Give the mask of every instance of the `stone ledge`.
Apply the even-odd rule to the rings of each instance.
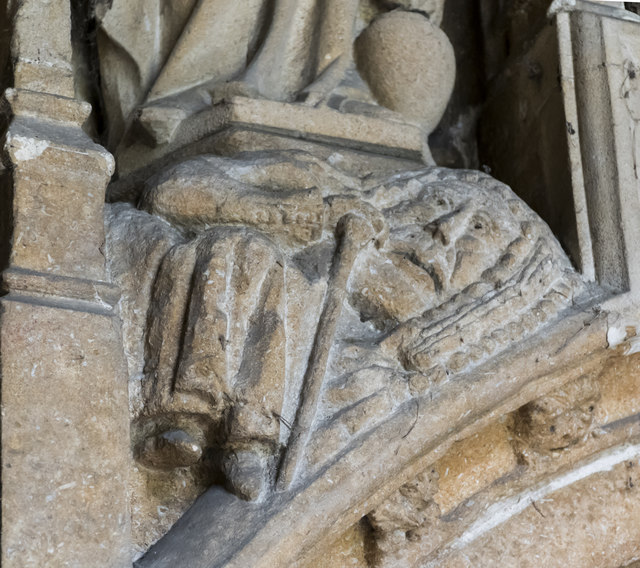
[[[9,156],[13,164],[20,164],[37,158],[47,150],[59,153],[68,153],[80,155],[85,159],[93,159],[99,162],[98,168],[107,178],[111,176],[115,168],[115,162],[112,155],[105,149],[92,141],[80,128],[63,123],[57,124],[41,117],[27,116],[18,116],[12,122],[5,141],[5,151]],[[86,171],[92,170],[87,163],[82,163]]]
[[[227,101],[213,106],[190,116],[171,129],[168,143],[152,147],[146,144],[137,143],[117,153],[120,176],[128,176],[144,169],[151,164],[160,163],[175,152],[184,157],[184,150],[229,130],[245,129],[255,133],[287,137],[291,139],[330,145],[338,149],[370,152],[375,155],[412,160],[434,165],[427,143],[427,134],[418,126],[397,120],[346,113],[326,107],[318,108],[304,105],[238,97],[234,97]],[[151,124],[155,121],[162,125],[171,119],[175,109],[156,106],[144,109],[141,118],[146,124],[137,123],[139,127],[145,129],[150,138],[165,136],[156,132]]]
[[[66,97],[23,89],[7,88],[4,96],[14,116],[21,116],[72,124],[81,126],[88,117],[91,111],[91,107],[89,103]]]
[[[49,274],[15,267],[5,270],[2,274],[2,287],[8,292],[15,292],[22,295],[60,298],[70,300],[78,300],[95,304],[107,310],[111,310],[117,303],[120,297],[120,292],[117,286],[106,282]]]
[[[418,126],[410,125],[405,122],[340,112],[326,107],[318,108],[303,105],[251,99],[243,97],[234,97],[228,102],[223,103],[195,116],[185,124],[185,129],[201,129],[200,136],[234,125],[240,125],[280,134],[284,133],[297,138],[328,142],[341,146],[372,151],[407,158],[418,159],[422,157],[426,136]]]

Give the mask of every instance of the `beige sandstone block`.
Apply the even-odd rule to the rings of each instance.
[[[640,353],[629,357],[621,357],[613,359],[596,381],[599,386],[601,398],[596,408],[594,418],[596,423],[602,425],[611,423],[636,414],[640,412]]]
[[[28,0],[13,3],[16,7],[15,24],[12,42],[12,55],[14,59],[14,86],[19,88],[71,97],[74,93],[71,45],[70,38],[70,3],[63,0]]]
[[[510,444],[506,428],[501,423],[495,423],[478,433],[453,445],[445,456],[437,462],[436,469],[439,475],[439,490],[434,497],[443,514],[450,512],[466,499],[514,469],[517,464],[517,459]]]
[[[71,125],[81,126],[88,117],[91,111],[91,105],[86,102],[63,96],[21,89],[7,88],[4,94],[15,116],[38,118],[47,117],[55,117],[56,122],[67,123]]]
[[[310,558],[308,562],[302,564],[300,568],[370,568],[369,560],[371,555],[369,550],[371,537],[368,526],[362,521],[352,526],[331,545],[326,548],[321,555]]]
[[[5,148],[14,166],[13,191],[13,243],[10,261],[12,265],[25,269],[65,276],[81,276],[88,279],[104,280],[104,257],[100,251],[104,243],[104,226],[102,206],[96,207],[95,203],[102,203],[105,187],[114,165],[111,155],[91,141],[80,129],[38,121],[28,116],[14,119],[6,139]]]
[[[2,325],[0,332],[2,388],[2,565],[8,568],[45,567],[130,567],[127,480],[127,453],[121,450],[129,445],[127,377],[122,360],[116,356],[121,350],[114,318],[86,311],[63,309],[14,301],[8,296],[1,301]]]
[[[446,558],[439,558],[423,565],[432,568],[477,568],[498,566],[525,568],[551,567],[556,568],[581,567],[606,568],[626,566],[638,557],[640,546],[640,492],[638,484],[638,455],[615,464],[617,456],[633,453],[633,446],[603,453],[587,464],[576,464],[573,470],[550,481],[548,485],[539,486],[535,492],[518,496],[519,505],[510,501],[493,506],[491,515],[484,518],[452,544],[458,550]],[[546,493],[546,489],[555,485],[563,488]],[[510,516],[513,509],[523,512]],[[524,501],[528,505],[523,509],[519,507]]]

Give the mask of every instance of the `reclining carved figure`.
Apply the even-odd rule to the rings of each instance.
[[[203,155],[174,163],[145,181],[137,208],[120,202],[109,207],[108,255],[113,277],[123,290],[122,312],[129,369],[134,444],[139,462],[150,468],[171,469],[205,463],[234,493],[248,500],[264,496],[275,484],[284,489],[336,455],[408,400],[419,397],[533,332],[570,302],[581,283],[548,228],[507,187],[480,173],[419,167],[399,173],[374,174],[340,165],[340,156],[320,159],[302,150],[263,150],[226,157]],[[111,148],[122,149],[144,129],[155,132],[154,144],[170,144],[175,122],[233,95],[330,107],[341,112],[377,117],[421,129],[426,137],[441,118],[453,86],[455,63],[451,46],[438,26],[443,0],[277,0],[272,4],[254,0],[238,5],[227,0],[173,3],[174,16],[162,19],[162,0],[113,1],[101,19],[99,41],[102,82]],[[139,21],[157,22],[147,35],[133,33]],[[294,132],[288,148],[296,147]]]
[[[428,168],[387,176],[355,178],[302,151],[252,152],[232,158],[202,156],[170,168],[147,182],[138,211],[120,203],[113,207],[110,219],[112,269],[131,305],[142,305],[144,290],[152,290],[146,318],[144,367],[136,425],[139,458],[151,467],[184,467],[199,459],[204,448],[235,494],[254,499],[270,487],[300,403],[302,382],[313,355],[331,286],[339,285],[331,274],[337,249],[336,227],[346,214],[361,218],[368,231],[352,259],[343,283],[345,303],[333,312],[334,331],[321,339],[327,352],[321,396],[313,402],[313,432],[306,465],[322,463],[353,437],[393,412],[394,407],[484,360],[537,329],[570,302],[580,282],[548,228],[505,186],[481,173]],[[130,277],[136,257],[155,255],[158,268],[142,281]],[[353,424],[361,404],[371,407],[362,423]],[[126,238],[133,224],[141,238]]]

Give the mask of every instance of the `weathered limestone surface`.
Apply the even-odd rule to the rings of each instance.
[[[126,566],[130,557],[128,542],[129,519],[126,486],[128,478],[124,450],[128,443],[128,429],[120,411],[126,404],[127,398],[124,366],[115,356],[121,348],[114,318],[108,315],[35,305],[9,294],[2,302],[2,326],[1,343],[3,384],[2,457],[4,471],[2,492],[3,540],[2,563],[7,566]]]
[[[104,258],[100,252],[104,239],[101,201],[111,166],[110,156],[93,145],[77,127],[47,123],[27,117],[15,118],[6,137],[5,150],[13,166],[13,201],[5,194],[5,206],[13,208],[11,252],[2,282],[7,295],[2,298],[0,353],[2,378],[2,512],[3,518],[2,563],[8,566],[33,566],[52,565],[85,566],[99,561],[102,565],[125,566],[130,562],[127,486],[128,426],[126,419],[127,385],[119,325],[113,310],[119,294],[106,280]]]
[[[13,85],[37,93],[46,93],[66,97],[74,97],[74,84],[70,35],[70,4],[59,0],[48,1],[47,10],[42,10],[42,4],[38,2],[22,2],[7,0],[3,6],[7,23],[11,22],[13,29],[4,28],[11,38],[11,57],[13,61]],[[48,33],[34,33],[37,29]]]
[[[0,9],[11,38],[0,42],[3,145],[0,179],[0,338],[2,493],[1,561],[8,566],[226,567],[623,566],[640,558],[638,463],[640,456],[639,284],[640,198],[636,168],[638,15],[619,3],[525,0],[508,5],[490,0],[459,16],[484,43],[484,59],[487,100],[481,119],[479,155],[486,173],[437,167],[427,140],[454,140],[462,163],[476,163],[473,108],[460,108],[463,75],[455,76],[461,31],[451,24],[463,3],[440,0],[110,1],[5,1]],[[457,30],[453,42],[439,26]],[[437,130],[444,115],[448,131]]]
[[[2,564],[8,566],[130,566],[131,561],[128,487],[129,427],[126,410],[127,378],[119,323],[115,308],[120,292],[108,282],[104,257],[104,198],[106,185],[114,169],[113,157],[80,129],[90,110],[90,104],[73,99],[69,3],[61,2],[26,2],[12,6],[15,25],[12,38],[13,87],[5,91],[3,103],[9,123],[3,138],[2,215],[2,297],[0,301],[0,374],[2,378]]]

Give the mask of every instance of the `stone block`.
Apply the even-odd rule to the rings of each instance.
[[[128,497],[127,493],[128,453],[122,451],[129,446],[127,375],[121,358],[116,357],[121,348],[113,317],[86,311],[54,308],[27,301],[17,302],[7,295],[2,301],[0,343],[2,386],[2,565],[8,567],[65,566],[81,568],[130,566]]]
[[[501,423],[495,423],[482,431],[454,444],[443,458],[438,461],[435,467],[439,475],[439,490],[434,497],[435,502],[439,505],[443,514],[447,514],[465,500],[503,476],[512,471],[517,465],[517,459],[511,446],[507,429]]]
[[[14,87],[69,97],[73,97],[74,92],[71,45],[70,38],[70,4],[62,0],[49,0],[45,3],[40,0],[28,0],[13,3],[16,7],[14,19],[15,23],[12,41],[12,54],[14,61]]]
[[[113,169],[113,160],[110,154],[90,140],[79,128],[47,122],[28,117],[19,117],[14,120],[6,137],[5,150],[13,165],[13,241],[9,264],[23,269],[65,276],[80,276],[88,279],[101,280],[105,279],[103,255],[100,251],[104,243],[103,199],[105,186]]]
[[[621,357],[611,360],[597,380],[601,396],[600,400],[596,408],[594,419],[597,424],[606,425],[640,413],[640,355],[636,354],[628,357]]]

